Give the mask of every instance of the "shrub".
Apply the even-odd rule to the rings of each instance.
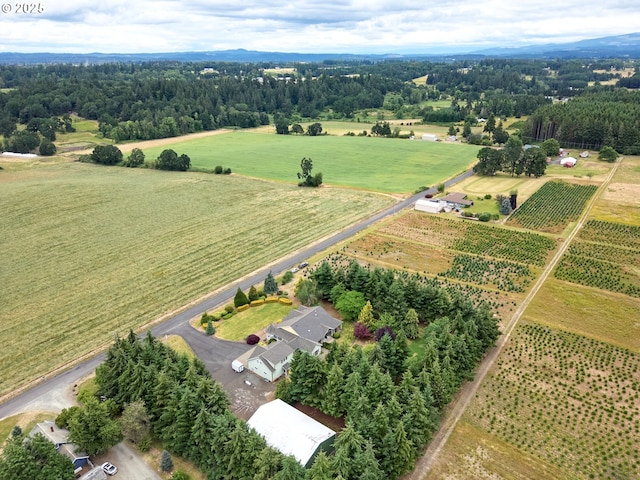
[[[169,480],[191,480],[191,477],[185,472],[181,470],[176,470],[172,475]]]
[[[230,305],[225,306],[225,309],[224,309],[226,313],[232,313],[234,311],[234,307]]]
[[[248,303],[237,308],[237,311],[240,312],[244,311],[250,308],[250,306]]]
[[[290,299],[286,298],[279,298],[279,302],[282,304],[287,305],[292,305],[292,301]]]
[[[219,165],[214,168],[214,174],[222,174],[223,172],[223,167]]]
[[[232,172],[231,168],[227,167],[224,171],[223,173],[226,175],[228,175],[232,173]]]
[[[491,194],[485,194],[484,197],[484,199],[489,200],[493,197],[492,196]]]
[[[257,299],[259,300],[255,300],[251,302],[250,303],[251,307],[259,306],[264,304],[265,302],[265,300],[263,299]]]
[[[360,322],[356,322],[354,325],[354,337],[361,340],[367,340],[371,338],[372,336],[370,329],[364,324]]]
[[[225,313],[221,318],[222,320],[226,320],[230,318],[234,315],[234,312],[229,312],[231,313]]]
[[[270,296],[265,299],[265,303],[276,303],[279,301],[279,297],[275,296]]]
[[[482,212],[482,213],[478,215],[478,219],[482,222],[487,222],[491,220],[492,216],[493,215],[489,212]]]
[[[283,275],[281,280],[281,284],[283,284],[283,285],[288,283],[292,280],[294,276],[293,272],[292,272],[288,270]]]
[[[202,315],[200,320],[202,325],[206,325],[209,321],[214,321],[219,320],[219,316],[218,318],[215,318],[215,315],[210,315],[206,312],[205,311]]]
[[[246,343],[250,345],[256,345],[258,342],[259,344],[260,339],[257,335],[253,334],[249,334],[246,339]]]
[[[256,288],[252,285],[250,288],[248,295],[248,298],[249,302],[256,300],[260,298],[260,296]]]
[[[140,441],[136,444],[136,445],[139,451],[144,452],[148,452],[150,449],[152,445],[152,440],[150,436],[147,436]]]

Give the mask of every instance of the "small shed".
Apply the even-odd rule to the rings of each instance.
[[[423,199],[418,199],[415,204],[414,209],[418,211],[437,214],[445,210],[446,202],[441,202],[437,200]]]
[[[437,135],[436,134],[424,133],[426,134],[422,134],[421,139],[425,141],[439,141],[439,139]]]
[[[311,466],[316,455],[322,450],[332,452],[336,432],[322,424],[281,400],[276,399],[259,407],[248,421],[248,425],[264,437],[268,445],[278,450],[285,455],[292,455],[305,467]]]
[[[561,159],[560,164],[568,168],[572,168],[577,163],[577,159],[574,157],[565,157]]]

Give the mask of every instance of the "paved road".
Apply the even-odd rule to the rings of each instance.
[[[184,310],[151,328],[151,333],[158,338],[168,334],[189,335],[189,320],[222,304],[228,303],[233,297],[238,287],[246,291],[253,285],[262,283],[270,269],[276,275],[293,267],[311,256],[336,244],[368,227],[374,223],[411,205],[428,193],[435,194],[436,188],[430,188],[396,204],[342,231],[290,256],[229,285],[215,294],[199,303]],[[97,366],[104,360],[106,354],[102,353],[90,359],[81,362],[64,372],[46,379],[15,397],[0,405],[0,419],[29,410],[29,405],[46,403],[52,392],[63,390],[94,371]],[[214,348],[215,355],[209,360],[208,366],[212,374],[236,356],[236,348],[229,346],[229,342],[217,343]],[[474,174],[471,169],[445,182],[445,186],[448,187]],[[190,337],[194,341],[198,341]]]

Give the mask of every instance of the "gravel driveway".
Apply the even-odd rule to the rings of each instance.
[[[113,464],[118,468],[118,473],[112,478],[115,480],[161,480],[161,477],[148,465],[144,461],[138,452],[129,447],[124,441],[111,448],[107,453],[105,453],[91,460],[97,467],[107,461]]]

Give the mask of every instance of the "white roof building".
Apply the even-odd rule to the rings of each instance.
[[[577,163],[577,159],[573,157],[565,157],[561,159],[560,164],[564,166],[564,165],[571,164],[572,166],[576,164]]]
[[[415,204],[414,209],[418,211],[421,211],[429,213],[439,213],[445,210],[447,203],[436,200],[422,199],[418,199]]]
[[[321,450],[328,451],[332,450],[336,432],[323,425],[280,399],[276,399],[259,407],[258,409],[248,421],[248,425],[264,437],[268,445],[278,450],[285,455],[292,455],[305,467],[311,466],[316,455]]]

